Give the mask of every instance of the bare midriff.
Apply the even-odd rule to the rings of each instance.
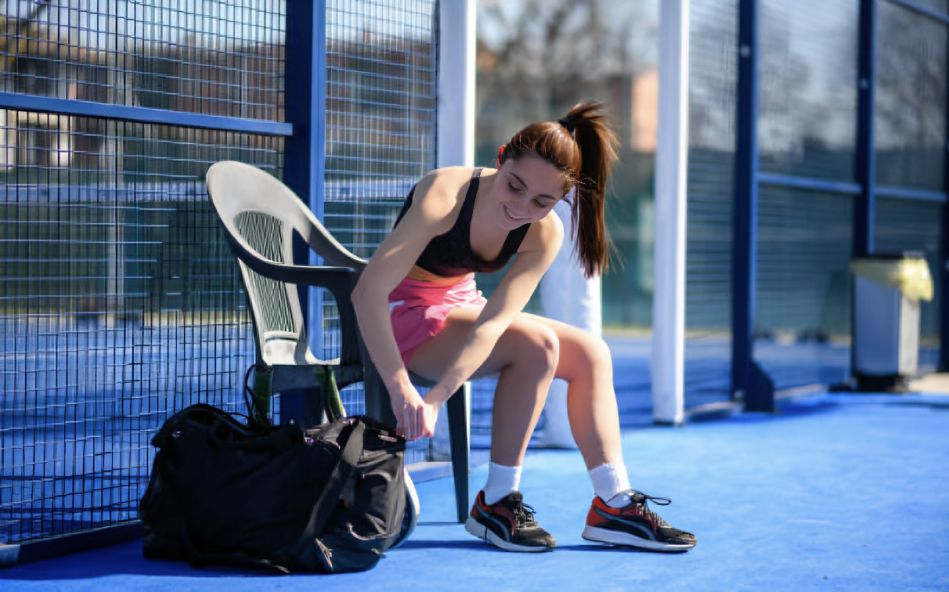
[[[434,285],[450,285],[458,282],[468,277],[473,277],[474,273],[465,274],[457,276],[447,277],[436,275],[414,264],[406,278],[412,279],[412,280],[428,282]]]

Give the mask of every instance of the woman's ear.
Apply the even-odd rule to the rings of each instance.
[[[505,145],[501,145],[499,149],[498,156],[496,162],[496,168],[500,169],[500,160],[502,155],[505,148]]]

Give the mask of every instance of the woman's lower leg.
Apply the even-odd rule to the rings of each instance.
[[[558,353],[555,345],[539,352],[525,352],[524,356],[507,367],[500,374],[495,392],[492,430],[491,461],[500,465],[511,466],[518,466],[522,463],[531,435],[543,409],[547,391],[553,378]]]

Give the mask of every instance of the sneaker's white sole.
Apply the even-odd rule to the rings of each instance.
[[[474,518],[469,516],[465,523],[465,530],[479,539],[487,541],[504,550],[515,552],[542,552],[551,550],[551,547],[522,546],[504,540],[499,537],[492,531],[480,523]]]
[[[680,552],[685,551],[695,546],[695,544],[672,544],[648,540],[628,534],[612,530],[594,527],[586,525],[582,534],[583,538],[590,541],[614,545],[621,545],[662,552]]]

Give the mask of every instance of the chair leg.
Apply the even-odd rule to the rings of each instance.
[[[469,392],[467,386],[463,386],[447,401],[450,442],[458,522],[464,522],[469,512],[468,499],[469,443],[469,433],[467,412]]]
[[[382,423],[392,429],[396,429],[397,421],[391,407],[389,395],[385,385],[374,365],[369,361],[369,357],[364,345],[360,342],[361,350],[363,351],[364,385],[366,415]]]

